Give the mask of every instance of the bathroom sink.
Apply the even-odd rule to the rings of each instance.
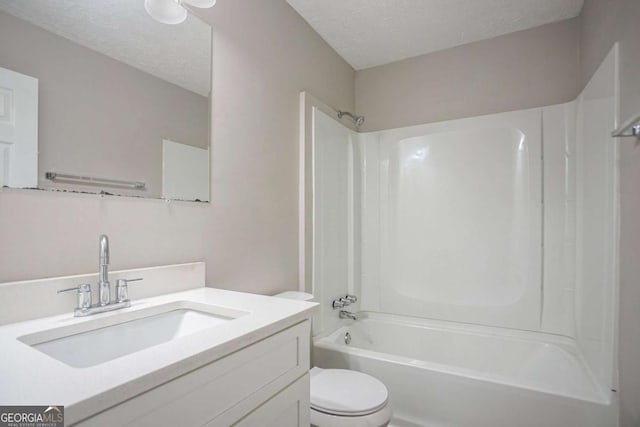
[[[143,316],[132,320],[130,318],[114,316],[116,324],[103,325],[98,322],[88,322],[94,329],[81,332],[73,329],[61,328],[19,338],[23,342],[57,360],[75,368],[84,368],[93,366],[201,331],[221,325],[247,313],[223,308],[219,311],[211,308],[215,306],[192,307],[169,304],[157,313],[158,309],[137,312]]]

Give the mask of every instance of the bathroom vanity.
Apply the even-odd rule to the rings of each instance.
[[[146,277],[139,287],[131,286],[132,307],[85,317],[73,317],[73,295],[56,296],[56,290],[92,277],[79,276],[0,285],[0,298],[17,302],[13,308],[5,310],[0,329],[0,345],[3,349],[0,366],[3,383],[13,386],[0,386],[0,403],[19,405],[64,405],[65,425],[92,426],[134,425],[281,426],[309,426],[309,354],[310,318],[317,304],[204,287],[204,264],[197,263],[166,268],[164,275],[153,269],[113,272],[112,277],[132,278],[136,275]],[[23,312],[21,294],[31,292],[36,301],[48,293],[53,302],[47,310],[66,310],[62,314],[11,323],[6,322]],[[137,299],[136,295],[167,291],[178,276],[183,278],[180,285],[190,289]]]

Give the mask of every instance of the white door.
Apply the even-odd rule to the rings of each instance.
[[[0,186],[7,186],[16,188],[37,187],[38,181],[38,79],[3,68],[0,68]]]

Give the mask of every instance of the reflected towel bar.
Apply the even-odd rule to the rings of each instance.
[[[640,114],[624,122],[619,128],[612,132],[612,137],[640,137]]]
[[[117,180],[113,179],[93,177],[53,172],[45,172],[45,178],[52,181],[76,181],[80,184],[106,185],[110,186],[127,187],[135,189],[142,190],[146,188],[145,182]]]

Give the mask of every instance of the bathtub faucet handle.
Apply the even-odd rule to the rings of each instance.
[[[345,297],[350,303],[354,303],[357,302],[358,299],[357,296],[353,295],[346,295],[346,297]]]
[[[340,300],[337,299],[332,301],[332,307],[334,310],[337,309],[342,308],[346,305]]]

